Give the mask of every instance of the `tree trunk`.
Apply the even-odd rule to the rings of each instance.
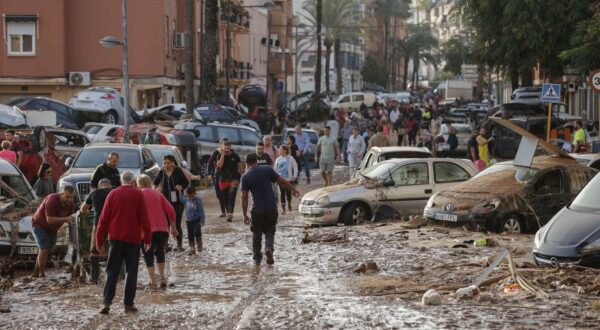
[[[519,74],[517,70],[513,69],[510,71],[511,85],[511,86],[513,90],[519,87]]]
[[[409,58],[410,58],[408,54],[406,53],[403,57],[404,64],[403,83],[403,90],[406,91],[407,91],[408,78]]]
[[[332,45],[332,42],[330,37],[326,37],[325,42],[324,40],[324,45],[326,49],[325,68],[325,93],[329,96],[331,96],[330,85],[330,61]]]
[[[412,90],[415,91],[417,90],[418,77],[419,59],[419,55],[418,57],[419,51],[417,51],[413,59],[413,71],[412,86]]]
[[[527,69],[522,72],[521,73],[522,86],[533,86],[533,76],[532,71],[531,69]]]
[[[194,97],[194,80],[195,76],[194,55],[193,31],[194,29],[194,0],[186,0],[185,5],[185,70],[184,74],[185,78],[185,94],[186,112],[189,116],[193,115]]]
[[[204,40],[205,41],[204,50],[205,61],[201,70],[201,74],[204,75],[205,89],[206,95],[201,96],[204,101],[208,101],[213,99],[215,95],[217,84],[217,71],[216,58],[219,52],[219,13],[218,0],[206,0],[205,7],[205,28],[206,34]]]
[[[386,68],[388,72],[388,77],[386,77],[387,86],[386,87],[389,91],[390,85],[390,77],[388,56],[389,28],[389,19],[384,19],[384,65]]]
[[[343,82],[341,54],[341,40],[339,39],[335,39],[334,44],[335,68],[336,66],[336,94],[338,95],[342,94]]]
[[[314,78],[315,82],[315,101],[318,100],[321,89],[321,63],[322,44],[321,40],[322,20],[322,0],[316,0],[316,34],[317,48],[315,74]]]

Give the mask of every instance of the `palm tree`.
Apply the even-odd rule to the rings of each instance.
[[[201,69],[201,74],[204,75],[204,87],[206,94],[199,96],[204,100],[210,100],[214,98],[217,84],[217,69],[216,60],[219,50],[219,0],[206,0],[205,7],[205,23],[204,54],[201,55],[207,59],[203,61],[203,66]]]
[[[320,34],[316,33],[303,40],[300,47],[304,50],[311,46],[315,42],[315,38],[322,35],[323,39],[323,45],[326,49],[325,68],[326,94],[330,94],[330,69],[331,65],[330,61],[331,57],[332,47],[334,48],[336,71],[336,92],[340,95],[342,87],[341,46],[341,42],[353,40],[361,33],[361,26],[354,19],[353,10],[356,0],[329,0],[324,3],[321,11],[322,17],[322,31]],[[307,0],[304,5],[308,13],[305,17],[309,23],[309,26],[317,26],[317,0]]]
[[[418,70],[420,61],[432,64],[436,67],[439,61],[437,57],[433,52],[438,44],[437,38],[431,33],[431,29],[426,25],[415,25],[410,28],[408,37],[395,40],[395,46],[399,54],[405,58],[404,66],[405,65],[404,89],[406,89],[408,80],[407,73],[410,58],[413,62],[413,75],[412,80],[414,89],[418,84]]]
[[[373,12],[375,16],[381,19],[384,27],[384,62],[388,68],[390,64],[389,60],[390,32],[390,28],[392,24],[398,24],[396,20],[410,18],[410,12],[411,0],[375,0],[373,4]],[[391,88],[390,83],[388,80],[388,88]]]

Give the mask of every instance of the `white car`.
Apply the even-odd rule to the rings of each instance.
[[[141,117],[145,115],[146,112],[148,116],[149,115],[157,111],[175,118],[179,119],[181,116],[186,114],[186,103],[172,103],[157,107],[136,111],[137,115]]]
[[[376,95],[372,93],[354,92],[353,93],[341,94],[334,100],[331,104],[333,111],[343,109],[348,112],[350,112],[353,110],[358,110],[363,103],[370,108],[377,99]]]
[[[468,180],[478,172],[471,161],[443,158],[417,158],[415,159],[392,159],[381,162],[360,172],[360,178],[353,179],[343,184],[323,188],[312,191],[304,195],[299,206],[299,211],[303,222],[309,225],[333,225],[339,223],[347,225],[353,225],[366,220],[377,219],[377,214],[385,214],[392,217],[422,214],[428,199],[437,192]]]
[[[91,142],[100,143],[110,143],[114,142],[114,136],[116,132],[119,128],[123,128],[122,125],[99,123],[92,122],[94,123],[87,123],[82,129],[83,132],[86,133]]]
[[[39,204],[39,200],[36,201],[34,192],[22,173],[15,165],[8,161],[0,158],[0,196],[0,259],[7,257],[12,253],[14,245],[14,251],[13,258],[23,259],[31,261],[34,261],[38,252],[38,248],[32,233],[32,216]],[[67,247],[67,236],[64,227],[58,233],[58,240],[53,252],[66,253]],[[16,235],[12,235],[16,231]]]
[[[77,93],[68,103],[77,110],[86,113],[88,116],[97,117],[92,119],[94,120],[110,124],[123,124],[124,118],[124,99],[118,91],[112,88],[98,87],[92,87]]]

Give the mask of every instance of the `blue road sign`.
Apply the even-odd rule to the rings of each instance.
[[[560,102],[561,89],[561,85],[560,84],[556,84],[544,83],[543,86],[542,91],[542,95],[541,97],[543,102]]]

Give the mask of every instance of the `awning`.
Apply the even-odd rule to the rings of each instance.
[[[39,16],[37,14],[33,15],[20,15],[4,14],[4,18],[6,22],[35,22],[37,21]]]

